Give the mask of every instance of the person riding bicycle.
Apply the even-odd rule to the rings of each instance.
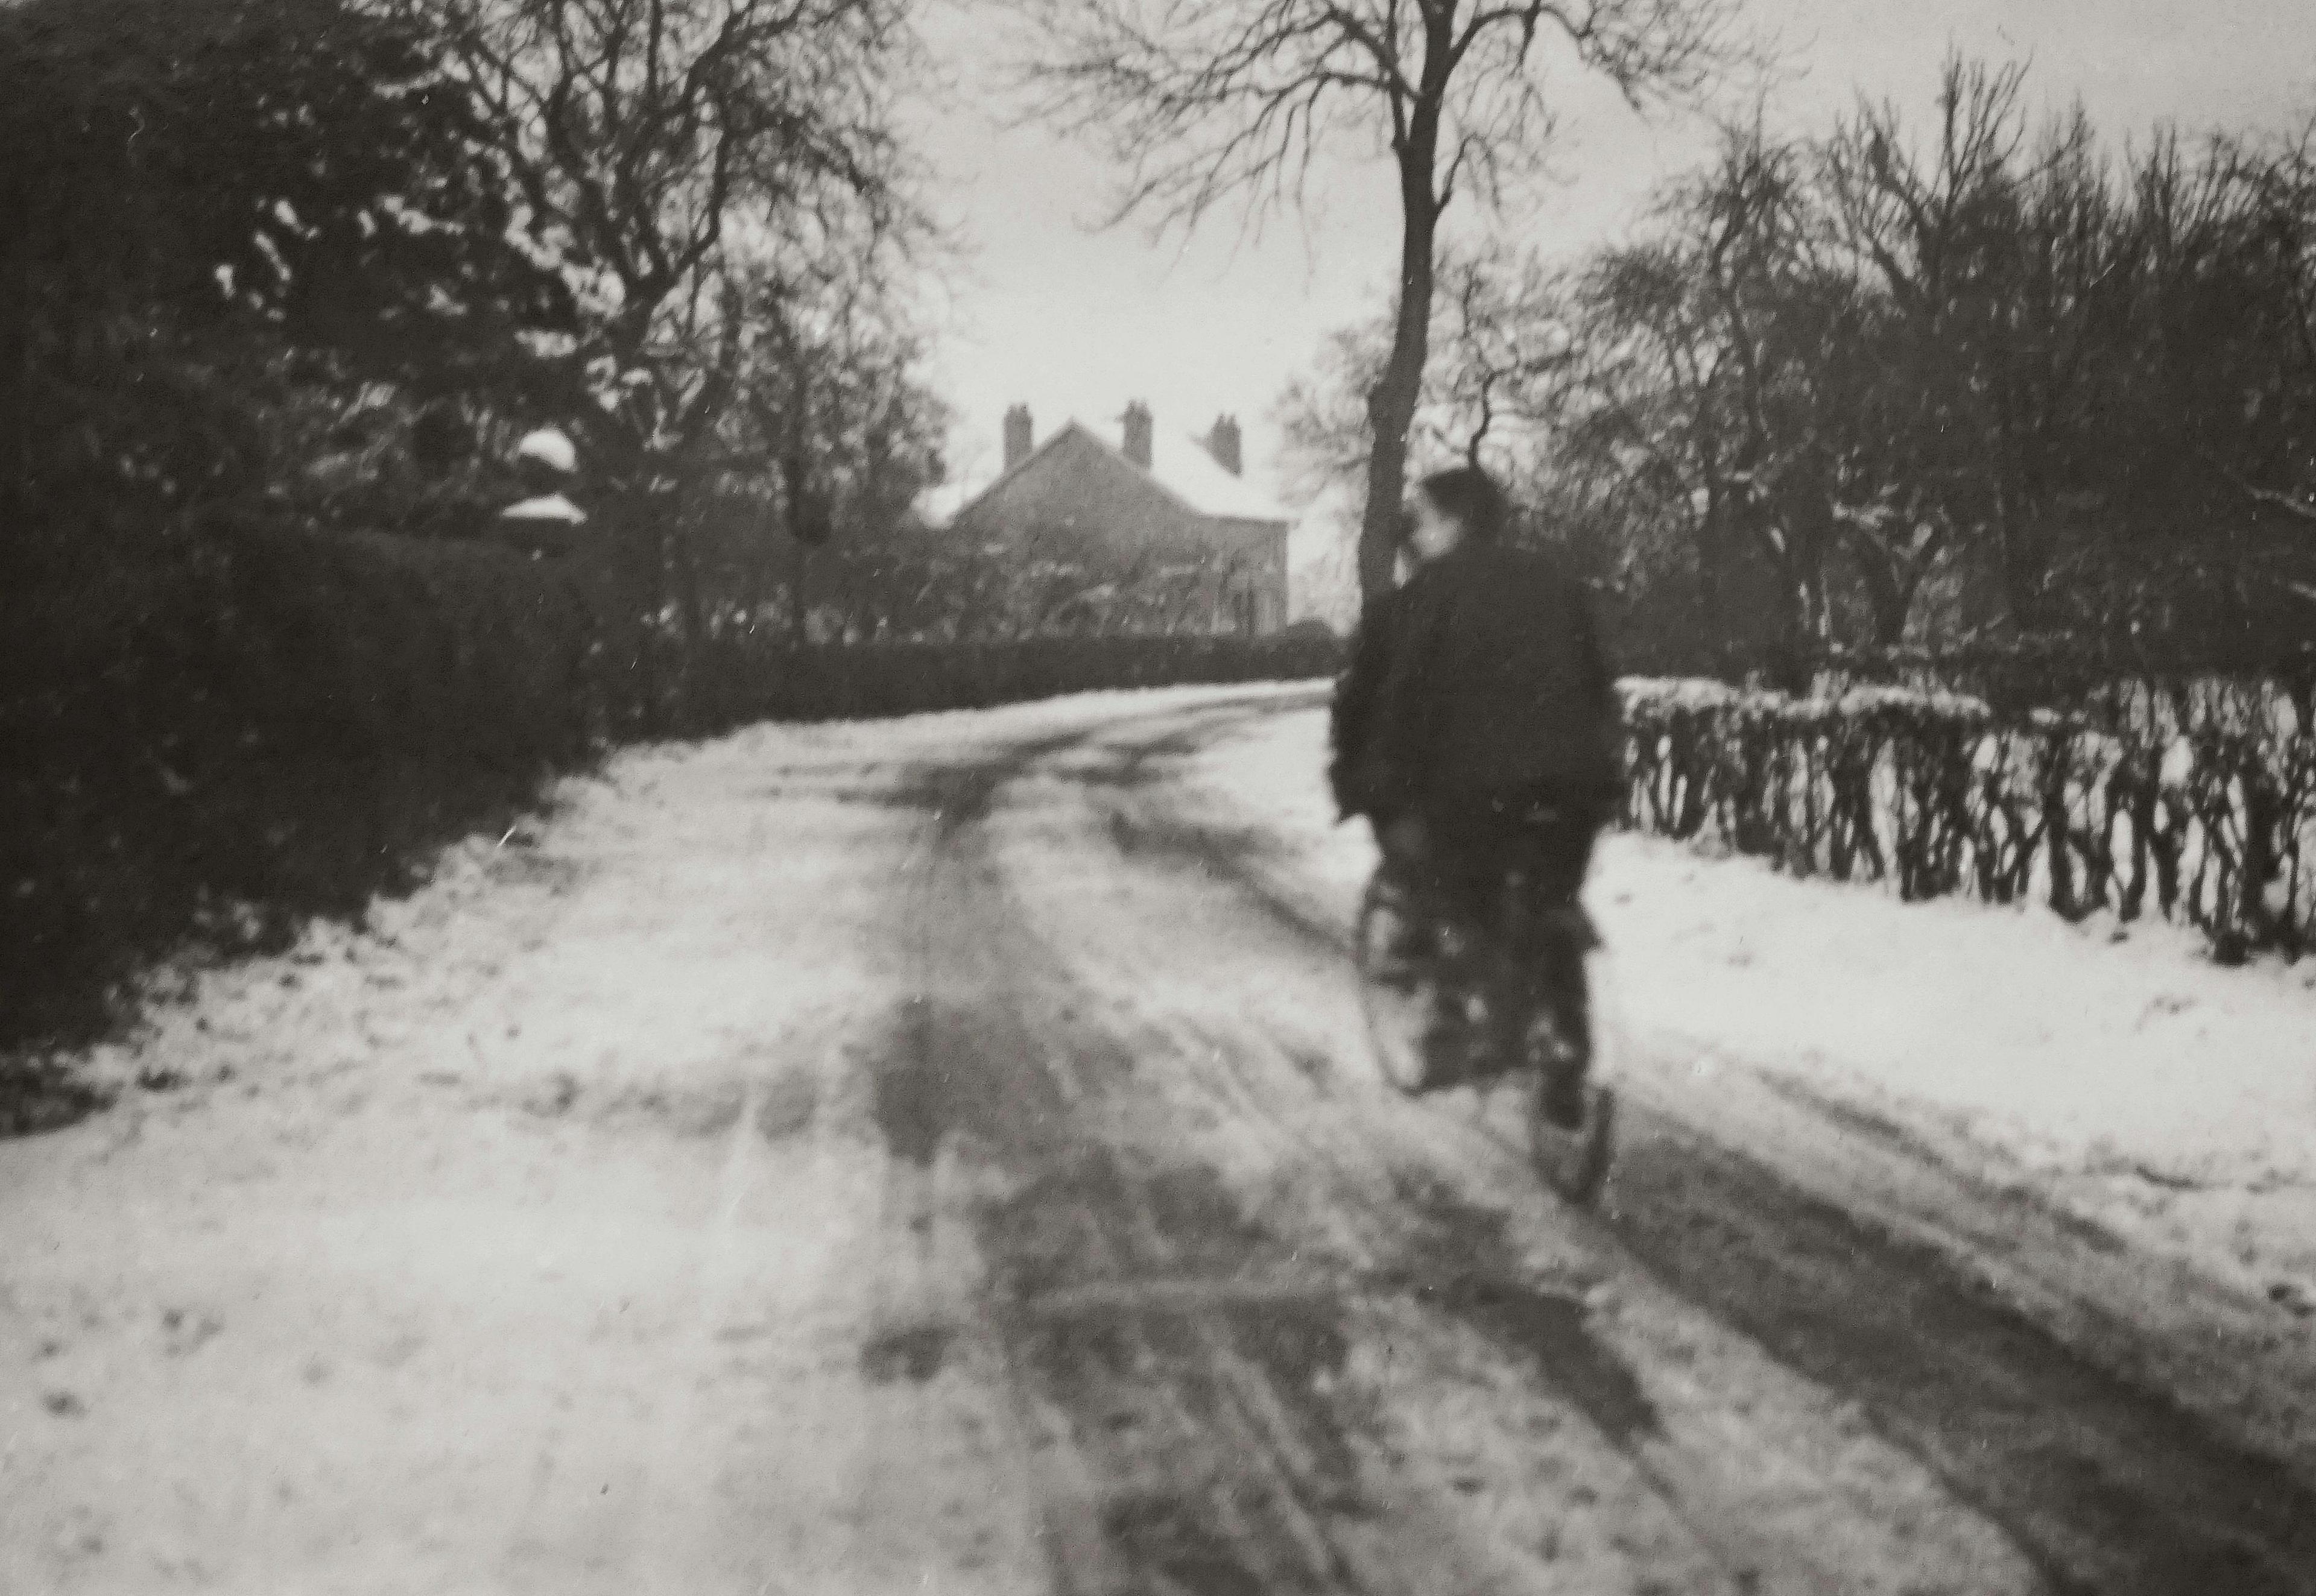
[[[1501,1067],[1524,1056],[1528,1019],[1540,1006],[1550,1010],[1562,1051],[1546,1084],[1545,1116],[1565,1128],[1583,1122],[1590,1028],[1581,959],[1592,935],[1578,901],[1598,833],[1614,810],[1619,776],[1618,723],[1611,674],[1588,593],[1550,553],[1510,543],[1513,512],[1504,492],[1485,471],[1467,465],[1425,477],[1410,499],[1405,535],[1412,572],[1363,615],[1332,705],[1331,783],[1341,815],[1368,818],[1384,856],[1383,872],[1415,909],[1414,926],[1444,929],[1449,944],[1500,951],[1490,1001],[1492,1057]],[[1443,1059],[1463,1030],[1463,989],[1441,981],[1427,1046],[1428,1067],[1448,1085],[1456,1067]]]

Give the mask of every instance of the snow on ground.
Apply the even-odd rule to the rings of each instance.
[[[970,1339],[902,1379],[922,1330],[956,1312],[979,1267],[958,1216],[879,1130],[870,1066],[909,994],[907,876],[927,834],[908,767],[1095,730],[1118,714],[1261,701],[1290,707],[1176,755],[1214,823],[1262,842],[1272,882],[1345,927],[1373,850],[1326,805],[1318,684],[1108,695],[861,726],[760,727],[706,746],[633,749],[563,792],[552,818],[450,850],[424,890],[376,908],[361,933],[319,927],[290,953],[199,974],[134,1037],[91,1053],[85,1068],[125,1088],[120,1106],[67,1130],[0,1145],[0,1590],[756,1590],[1011,1592],[1047,1583],[994,1351]],[[2217,970],[2160,929],[2116,944],[2040,918],[1955,904],[1920,907],[1622,837],[1608,843],[1591,895],[1613,944],[1611,1012],[1631,1045],[1706,1074],[1778,1078],[1981,1155],[2118,1229],[2260,1286],[2316,1286],[2316,1095],[2304,1068],[2316,996],[2288,969]],[[1348,983],[1320,944],[1298,999],[1255,957],[1200,1002],[1150,985],[1140,952],[1231,930],[1225,907],[1189,894],[1069,951],[1185,1025],[1169,1057],[1209,1088],[1221,1122],[1190,1135],[1252,1182],[1306,1137],[1320,1154],[1366,1135],[1447,1148],[1456,1126],[1371,1092],[1303,1116],[1264,1085],[1359,1059]],[[1855,1415],[1816,1414],[1800,1384],[1702,1332],[1641,1281],[1634,1311],[1600,1307],[1601,1335],[1648,1371],[1679,1457],[1716,1459],[1711,1493],[1767,1516],[1761,1493],[1810,1459],[1811,1502],[1889,1451]],[[1054,848],[1054,818],[1019,802],[993,856],[1034,854],[1012,884],[1048,900],[1130,887],[1102,847]],[[1256,1013],[1295,1052],[1267,1077],[1236,1073],[1222,1012]],[[1528,1205],[1508,1235],[1549,1251],[1550,1210]],[[1384,1228],[1405,1204],[1378,1199],[1362,1223]],[[1763,1435],[1786,1436],[1785,1464],[1763,1464]]]
[[[550,814],[446,850],[420,891],[373,905],[361,929],[316,924],[285,954],[156,975],[144,1025],[77,1060],[77,1073],[122,1093],[116,1107],[65,1130],[0,1143],[0,1592],[123,1592],[202,1585],[247,1591],[907,1591],[1012,1592],[1043,1587],[1024,1483],[1009,1476],[993,1352],[960,1351],[922,1384],[881,1376],[861,1352],[966,1290],[970,1243],[928,1248],[875,1119],[862,1055],[882,1047],[908,989],[894,958],[895,886],[924,824],[899,786],[913,761],[1080,732],[1120,712],[1207,701],[1213,688],[1085,697],[861,725],[761,726],[708,744],[633,749],[557,791]]]
[[[1946,1150],[1992,1160],[2005,1180],[2026,1180],[2060,1204],[2134,1240],[2298,1308],[2316,1308],[2316,972],[2273,962],[2229,970],[2209,962],[2193,934],[2160,925],[2115,931],[2068,926],[2045,911],[1995,909],[1958,900],[1909,905],[1865,889],[1789,878],[1748,858],[1712,858],[1663,839],[1617,834],[1605,839],[1587,896],[1610,947],[1602,972],[1604,1024],[1645,1051],[1688,1057],[1700,1074],[1738,1067],[1868,1113]],[[1329,920],[1346,925],[1375,856],[1364,823],[1338,826],[1323,785],[1325,718],[1316,712],[1270,718],[1217,742],[1189,769],[1224,823],[1260,829],[1277,863],[1272,881]]]
[[[872,781],[847,735],[826,728],[763,728],[704,749],[639,749],[564,788],[550,821],[451,850],[422,891],[375,907],[364,933],[320,927],[291,953],[209,971],[140,1035],[99,1051],[91,1072],[160,1085],[73,1129],[0,1147],[0,1592],[635,1590],[918,1590],[925,1566],[976,1570],[948,1589],[1033,1590],[1038,1556],[1000,1470],[966,1464],[997,1423],[988,1370],[905,1388],[848,1377],[895,1300],[921,1291],[888,1244],[890,1170],[852,1058],[897,1003],[877,882],[917,823],[905,809],[851,800]],[[940,738],[939,722],[896,727],[895,746]],[[958,1528],[992,1523],[999,1540],[967,1547]],[[775,1516],[731,1512],[746,1500],[781,1503]],[[944,1498],[964,1479],[980,1510]]]
[[[1759,1589],[1991,1592],[2040,1588],[2018,1548],[1955,1512],[1930,1471],[1864,1417],[1665,1284],[1621,1267],[1599,1237],[1537,1194],[1514,1095],[1407,1103],[1375,1070],[1346,961],[1321,940],[1287,932],[1234,889],[1243,811],[1198,813],[1195,831],[1173,828],[1183,773],[1205,761],[1176,753],[1237,719],[1162,740],[1135,725],[1041,768],[992,827],[1000,872],[1088,1006],[1128,1026],[1138,1101],[1103,1133],[1162,1166],[1207,1168],[1312,1274],[1386,1279],[1418,1257],[1523,1281],[1561,1301],[1582,1301],[1605,1366],[1632,1370],[1659,1438],[1626,1456],[1584,1426],[1562,1425],[1512,1372],[1384,1290],[1354,1316],[1349,1370],[1388,1419],[1393,1446],[1416,1473],[1445,1480],[1503,1545],[1554,1548],[1532,1583],[1436,1579],[1435,1589],[1702,1591],[1725,1588],[1696,1545],[1761,1573]],[[1341,837],[1265,831],[1274,847],[1341,847]],[[1135,752],[1156,748],[1164,767],[1153,781],[1129,776]],[[1307,904],[1323,926],[1348,916],[1320,891]],[[1307,788],[1309,770],[1278,769],[1276,794]],[[1662,1494],[1681,1503],[1682,1525],[1666,1524],[1652,1504]]]

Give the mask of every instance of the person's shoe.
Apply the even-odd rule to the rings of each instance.
[[[1428,962],[1437,955],[1437,940],[1430,927],[1411,920],[1399,920],[1394,926],[1380,952],[1371,972],[1372,979],[1381,985],[1401,991],[1410,990],[1418,983]]]
[[[1398,920],[1386,948],[1387,956],[1412,963],[1436,955],[1439,940],[1434,927],[1418,919],[1410,918]]]
[[[1392,948],[1386,947],[1378,952],[1369,968],[1368,978],[1376,984],[1403,995],[1412,990],[1418,981],[1419,972],[1414,963],[1401,957]]]
[[[1545,1085],[1542,1109],[1544,1118],[1556,1129],[1572,1133],[1581,1130],[1585,1123],[1589,1108],[1585,1073],[1581,1068],[1571,1067],[1550,1073]]]
[[[1580,902],[1556,906],[1544,913],[1542,927],[1546,935],[1580,954],[1591,953],[1604,945],[1596,923]]]
[[[1472,1073],[1474,1032],[1468,1015],[1459,1011],[1462,1000],[1442,992],[1433,1005],[1420,1042],[1426,1069],[1421,1089],[1430,1091],[1462,1084]]]

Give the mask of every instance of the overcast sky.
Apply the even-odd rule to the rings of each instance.
[[[960,417],[950,447],[958,475],[985,476],[996,456],[999,416],[1014,401],[1029,403],[1040,440],[1068,418],[1106,422],[1135,397],[1153,406],[1161,440],[1202,430],[1218,412],[1234,412],[1246,425],[1250,466],[1267,466],[1275,443],[1269,412],[1288,378],[1308,367],[1326,332],[1374,313],[1391,274],[1398,228],[1387,166],[1349,151],[1314,177],[1314,210],[1243,238],[1235,215],[1212,217],[1194,236],[1154,242],[1137,225],[1095,232],[1113,174],[1095,152],[1039,129],[1008,126],[998,97],[1001,35],[980,1],[934,17],[933,46],[958,79],[955,102],[924,111],[925,146],[940,174],[938,202],[972,253],[949,292],[936,375]],[[1864,93],[1926,111],[1945,49],[2030,61],[2029,96],[2039,106],[2081,99],[2107,139],[2141,136],[2160,120],[2191,128],[2287,129],[2316,109],[2316,0],[1753,0],[1752,17],[1783,40],[1784,81],[1770,91],[1772,118],[1797,128],[1822,128]],[[1570,78],[1558,163],[1563,180],[1534,194],[1510,229],[1547,250],[1576,249],[1628,227],[1652,184],[1700,159],[1711,140],[1701,120],[1636,118],[1598,84]]]

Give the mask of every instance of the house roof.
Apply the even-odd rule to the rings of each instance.
[[[921,501],[922,512],[934,524],[946,525],[1071,437],[1083,439],[1147,478],[1194,513],[1208,517],[1287,522],[1295,519],[1276,499],[1243,477],[1231,474],[1213,458],[1202,439],[1188,435],[1154,439],[1152,466],[1144,468],[1127,458],[1118,444],[1072,417],[1015,466],[981,484],[941,484]]]
[[[1155,439],[1149,474],[1201,513],[1212,516],[1270,520],[1289,520],[1288,512],[1272,497],[1241,475],[1232,474],[1213,458],[1203,439],[1186,434],[1175,439]]]

